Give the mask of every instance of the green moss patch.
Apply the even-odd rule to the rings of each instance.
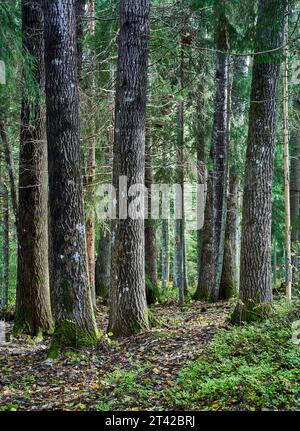
[[[57,324],[55,329],[50,347],[48,353],[48,357],[54,358],[58,356],[60,350],[64,350],[70,348],[77,350],[79,350],[93,346],[95,346],[99,337],[90,335],[83,331],[75,322],[68,320],[63,320]]]

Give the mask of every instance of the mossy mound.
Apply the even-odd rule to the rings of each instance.
[[[13,337],[17,337],[21,335],[28,335],[34,337],[41,338],[45,335],[51,335],[53,332],[53,325],[52,321],[50,322],[46,321],[43,325],[40,321],[37,325],[37,323],[29,314],[23,313],[17,313],[14,320],[13,333]]]
[[[91,335],[81,329],[78,324],[70,320],[64,320],[57,323],[54,331],[52,341],[48,353],[48,357],[53,358],[57,357],[60,351],[64,350],[69,349],[81,350],[87,348],[92,347],[96,345],[100,336],[99,334]]]
[[[253,322],[259,322],[265,320],[269,316],[272,311],[272,304],[265,302],[261,303],[257,303],[254,301],[247,301],[243,302],[239,300],[231,316],[230,321],[231,324],[240,324],[244,322],[250,323]]]
[[[199,301],[208,302],[211,300],[210,295],[207,291],[202,289],[198,286],[196,290],[192,296],[192,299],[195,301]]]
[[[220,285],[219,298],[217,299],[222,300],[227,300],[233,298],[235,295],[236,297],[237,290],[235,285],[233,284],[227,283],[226,285],[222,284]]]

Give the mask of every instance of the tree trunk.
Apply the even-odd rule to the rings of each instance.
[[[181,306],[183,306],[185,293],[187,292],[186,269],[185,264],[185,253],[184,249],[185,245],[184,200],[184,104],[183,100],[178,101],[177,126],[177,166],[176,168],[177,182],[181,187],[181,202],[175,202],[175,205],[181,206],[181,217],[174,220],[175,225],[174,250],[174,255],[176,271],[174,271],[174,284],[179,290],[179,302]],[[182,42],[180,48],[180,69],[178,79],[179,89],[183,91],[183,79],[184,71],[183,73],[184,61],[184,50]]]
[[[109,221],[109,229],[104,229],[102,225],[100,232],[100,236],[98,248],[98,251],[95,268],[95,286],[96,296],[99,296],[106,300],[109,298],[110,281],[111,271],[111,221]],[[105,156],[106,160],[106,165],[111,166],[112,162],[114,139],[114,98],[112,95],[110,107],[111,111],[111,120],[110,124],[108,128],[108,141],[109,147],[107,152]],[[115,79],[115,74],[112,65],[110,67],[110,80],[112,84]]]
[[[188,279],[187,260],[187,244],[186,235],[185,222],[185,218],[183,221],[183,287],[184,295],[185,297],[188,293]]]
[[[300,258],[299,253],[300,249],[299,245],[300,239],[300,132],[296,128],[291,137],[291,165],[290,188],[290,201],[291,223],[292,227],[291,236],[293,251],[293,259],[294,279],[298,284],[300,280]],[[296,113],[296,120],[300,125],[300,95],[294,99],[294,106]]]
[[[177,223],[175,219],[174,218],[173,229],[174,244],[173,261],[173,287],[174,289],[178,289],[179,288],[178,283],[178,274],[177,276],[178,270],[178,260],[179,260],[177,255],[180,250],[176,243],[178,237],[180,238],[179,224]]]
[[[276,238],[274,238],[273,251],[273,285],[276,290],[277,282],[277,243]]]
[[[239,208],[238,201],[239,184],[240,184],[238,171],[239,155],[241,152],[241,143],[235,138],[238,129],[242,127],[244,123],[245,100],[240,90],[245,86],[244,82],[248,72],[248,56],[236,57],[234,62],[231,95],[228,99],[232,99],[228,105],[230,105],[228,109],[228,125],[229,153],[229,175],[227,201],[227,210],[223,264],[219,295],[219,299],[227,300],[236,294],[237,290],[237,246],[238,212]],[[233,136],[230,140],[229,136]]]
[[[252,78],[251,101],[249,116],[249,123],[243,203],[243,217],[241,255],[241,270],[239,302],[232,316],[232,322],[248,321],[262,318],[269,311],[272,300],[271,234],[272,194],[272,188],[274,164],[277,101],[282,51],[277,50],[270,53],[257,54],[254,58]],[[285,1],[277,0],[259,0],[258,19],[255,40],[255,52],[264,52],[281,46],[283,42],[283,24],[285,8]]]
[[[83,48],[83,20],[86,2],[86,0],[75,0],[75,7],[76,21],[77,35],[76,39],[77,47],[77,65],[78,81],[80,81],[81,77],[82,68]],[[90,7],[90,3],[94,0],[89,0],[89,5]],[[95,21],[91,21],[92,24]],[[92,17],[93,15],[94,17],[94,11],[93,13]]]
[[[44,40],[43,36],[44,20],[41,4],[39,0],[23,0],[22,9],[23,48],[35,59],[34,77],[36,81],[38,95],[35,101],[30,101],[24,94],[22,99],[19,168],[19,198],[18,221],[18,270],[16,300],[16,313],[14,329],[15,334],[26,333],[34,336],[51,331],[53,326],[50,302],[48,252],[48,193],[47,170],[47,146],[45,132],[45,111],[42,100],[45,89]]]
[[[146,287],[146,296],[148,304],[153,304],[158,298],[158,290],[157,267],[157,256],[156,233],[155,221],[151,219],[151,187],[153,180],[151,150],[151,146],[150,129],[146,133],[145,163],[145,183],[148,193],[148,216],[145,220],[145,265]]]
[[[289,141],[289,118],[288,120],[289,112],[288,79],[288,10],[290,9],[287,8],[285,20],[284,39],[285,46],[284,51],[285,57],[283,79],[283,115],[284,117],[283,122],[284,144],[284,186],[285,208],[285,239],[286,261],[286,278],[285,282],[286,288],[286,298],[291,301],[292,297],[292,267],[291,244],[291,227],[290,204],[290,174]]]
[[[200,260],[201,270],[197,290],[195,297],[202,299],[206,298],[215,301],[218,299],[220,282],[222,271],[224,249],[226,214],[226,197],[228,145],[227,132],[228,77],[228,57],[226,53],[228,49],[228,31],[226,18],[222,10],[218,12],[218,19],[216,25],[216,36],[215,34],[217,52],[216,55],[216,72],[215,76],[216,86],[214,105],[214,113],[213,132],[211,150],[212,169],[208,172],[208,180],[205,219],[202,234],[202,254]]]
[[[118,55],[115,118],[115,134],[113,168],[113,183],[120,200],[122,193],[119,189],[119,176],[127,176],[126,193],[133,184],[144,184],[145,162],[145,128],[147,83],[150,0],[120,0],[120,30],[118,38]],[[119,214],[119,218],[114,221],[112,237],[112,273],[110,299],[109,329],[116,336],[122,336],[131,335],[148,326],[148,318],[145,289],[145,256],[144,233],[144,213],[135,219]],[[135,198],[130,200],[130,206],[134,203]],[[121,213],[120,208],[117,203],[117,212]]]
[[[2,285],[3,291],[3,308],[6,309],[8,305],[9,280],[9,199],[8,188],[4,185],[3,206],[3,213],[2,211],[3,219],[3,272],[2,277],[3,287]]]
[[[183,208],[184,196],[183,190],[184,182],[184,154],[183,150],[184,140],[184,132],[183,128],[184,120],[184,106],[183,101],[178,101],[178,124],[177,153],[177,182],[181,187],[181,196],[175,197],[175,207],[181,207],[181,214],[179,219],[175,216],[174,225],[174,264],[175,268],[174,273],[174,283],[179,292],[179,303],[182,307],[184,303],[184,272],[183,268],[184,262],[184,223],[183,224],[184,214]]]
[[[77,62],[75,0],[45,0],[45,29],[46,93],[49,181],[50,223],[51,241],[51,283],[52,301],[55,320],[55,336],[53,341],[51,353],[55,354],[57,349],[65,346],[79,348],[94,343],[97,339],[97,334],[90,293],[87,270],[82,181],[81,172],[79,124],[79,104]]]
[[[5,182],[4,178],[1,178],[1,186],[2,208],[2,280],[0,302],[0,310],[6,310],[8,303],[9,281],[9,195],[7,186]]]
[[[242,198],[243,194],[241,190],[239,190],[238,193],[238,207],[239,209],[237,213],[236,237],[237,238],[236,243],[236,258],[237,278],[237,291],[239,291],[240,285],[240,265],[241,245],[241,218]]]
[[[161,279],[162,289],[165,289],[169,280],[170,257],[169,244],[169,220],[167,219],[163,219],[162,222],[162,234],[161,255],[162,258],[161,261],[162,274]]]
[[[204,78],[203,73],[199,77],[198,91],[197,98],[196,109],[195,132],[196,145],[197,161],[197,180],[198,184],[204,185],[206,188],[206,177],[205,154],[205,110],[205,104],[204,95],[206,90]],[[201,255],[203,235],[203,228],[197,230],[197,244],[198,276],[198,280],[200,280],[201,262]],[[198,284],[196,291],[194,295],[194,299],[201,299],[201,297],[198,298],[198,293],[202,293],[199,284]],[[205,190],[205,196],[207,191]]]
[[[86,195],[88,203],[88,208],[86,218],[86,233],[87,253],[88,269],[89,281],[93,305],[96,306],[95,279],[95,212],[94,208],[95,192],[96,157],[95,149],[96,147],[96,140],[94,136],[89,142],[87,162]],[[94,6],[94,0],[88,0],[88,12],[90,17],[94,17],[95,13]],[[89,26],[91,34],[94,34],[95,30],[95,21],[90,19]],[[95,93],[95,81],[93,76],[92,79],[92,92]],[[92,129],[94,133],[94,122],[92,118],[91,121],[93,124]]]
[[[212,222],[213,218],[213,205],[210,197],[212,194],[212,179],[211,175],[208,175],[207,180],[207,189],[204,216],[204,224],[200,235],[201,247],[199,263],[199,271],[197,289],[194,296],[195,300],[209,300],[211,297],[211,291],[212,275],[215,270],[215,264],[214,260],[215,258],[212,239],[214,236],[215,228]]]
[[[0,118],[0,136],[3,143],[4,152],[6,165],[8,170],[10,183],[10,190],[11,194],[12,206],[16,222],[16,226],[17,224],[18,200],[17,187],[16,174],[14,162],[12,152],[12,147],[7,135],[4,120]]]
[[[110,279],[110,271],[111,249],[111,234],[109,229],[101,229],[99,242],[98,249],[98,254],[96,262],[95,273],[95,281],[96,295],[106,300],[107,300],[109,295]]]
[[[237,290],[236,281],[237,281],[236,270],[236,226],[237,222],[238,198],[238,187],[239,183],[238,178],[238,174],[234,166],[232,166],[229,172],[229,183],[227,201],[227,211],[225,235],[224,253],[223,262],[222,274],[219,293],[219,299],[224,300],[231,298],[236,294]]]

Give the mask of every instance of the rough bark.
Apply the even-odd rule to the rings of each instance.
[[[2,222],[1,220],[2,228],[2,277],[1,284],[0,307],[1,310],[6,310],[8,303],[9,281],[9,197],[8,188],[5,180],[1,174],[1,204]]]
[[[16,175],[15,165],[14,163],[12,151],[12,147],[7,135],[5,124],[4,120],[0,118],[0,136],[3,143],[4,152],[5,160],[7,167],[9,175],[10,185],[10,191],[13,211],[17,225],[18,200],[17,186]]]
[[[110,230],[102,228],[100,233],[100,237],[98,247],[98,254],[96,262],[95,273],[95,283],[96,295],[106,300],[107,300],[109,296],[110,278],[110,271],[111,249],[111,234]]]
[[[240,283],[240,265],[241,245],[241,221],[242,197],[243,195],[242,190],[239,189],[238,194],[238,206],[239,210],[237,213],[236,237],[237,238],[236,243],[236,258],[237,278],[237,291],[239,291]]]
[[[109,221],[109,229],[104,229],[102,225],[100,232],[100,236],[98,248],[98,251],[95,268],[95,284],[96,296],[100,296],[106,300],[109,298],[110,281],[111,271],[111,221]],[[115,102],[112,94],[110,104],[111,116],[110,114],[111,121],[108,128],[108,150],[105,156],[107,166],[111,166],[112,164],[114,140],[114,112]],[[110,65],[110,81],[114,83],[115,77],[114,67]]]
[[[196,112],[195,114],[196,118],[194,127],[195,133],[196,146],[197,162],[197,183],[206,186],[206,177],[205,154],[205,132],[204,128],[205,120],[205,102],[204,98],[205,90],[205,85],[204,76],[200,75],[199,79],[198,90],[196,105]],[[201,252],[202,246],[203,228],[197,230],[197,247],[198,269],[198,281],[200,277],[201,265]],[[198,287],[193,297],[198,300]],[[205,189],[205,194],[207,192]]]
[[[95,277],[95,212],[94,208],[95,192],[96,157],[96,140],[94,136],[89,142],[87,161],[86,193],[86,197],[88,202],[88,208],[86,216],[86,233],[87,253],[88,269],[89,281],[93,305],[96,306]],[[90,17],[95,16],[94,4],[94,0],[88,0],[88,12]],[[95,30],[95,21],[90,19],[89,26],[91,34],[94,34]],[[93,94],[95,91],[95,81],[93,76],[91,85]],[[91,119],[92,127],[93,133],[95,126],[93,119]]]
[[[148,52],[150,0],[120,0],[120,28],[118,40],[118,54],[116,99],[115,114],[115,134],[113,166],[113,184],[117,190],[117,199],[119,191],[118,185],[120,176],[127,176],[127,193],[130,186],[134,184],[144,184],[145,161],[145,127],[147,84]],[[145,272],[144,221],[143,216],[136,219],[128,218],[118,219],[113,223],[112,244],[112,269],[110,301],[109,330],[113,332],[115,336],[122,336],[131,335],[148,326],[148,317],[145,290]],[[133,198],[129,201],[132,205]],[[117,203],[117,212],[119,208]]]
[[[204,215],[204,224],[200,235],[201,247],[199,263],[199,272],[197,288],[194,297],[197,300],[210,300],[211,291],[212,275],[215,269],[215,258],[212,238],[215,234],[215,228],[212,222],[213,216],[213,206],[212,201],[209,197],[211,196],[212,192],[212,179],[211,175],[208,175],[207,180],[207,188],[205,208]]]
[[[285,240],[286,262],[286,278],[285,280],[286,296],[287,300],[292,300],[292,265],[291,242],[291,227],[290,204],[290,168],[289,145],[289,105],[288,82],[288,14],[289,10],[287,6],[285,21],[284,32],[284,41],[285,45],[284,50],[285,60],[284,60],[283,83],[283,123],[284,145],[284,189],[285,211]]]
[[[229,172],[229,182],[227,200],[227,211],[225,235],[224,253],[223,262],[222,274],[219,293],[219,299],[223,300],[231,298],[236,294],[237,290],[236,281],[237,283],[236,264],[236,248],[237,246],[236,241],[237,221],[238,199],[238,191],[239,183],[237,170],[232,165]]]
[[[161,258],[161,262],[162,274],[161,279],[162,289],[165,289],[169,280],[170,260],[169,239],[169,220],[167,219],[163,219],[162,222],[162,231]]]
[[[179,197],[179,201],[175,200],[175,206],[181,206],[181,218],[175,218],[174,223],[174,267],[175,265],[174,274],[174,284],[179,291],[179,302],[182,306],[184,302],[184,272],[183,268],[184,262],[184,218],[183,205],[184,195],[183,191],[184,179],[184,154],[183,150],[184,140],[183,130],[184,112],[184,105],[182,100],[178,104],[178,119],[177,158],[177,182],[182,188],[181,196]]]
[[[276,238],[274,238],[273,247],[273,285],[275,289],[277,285],[277,242]]]
[[[183,236],[182,240],[183,244],[183,287],[184,295],[185,297],[188,293],[188,279],[187,260],[187,243],[186,236],[185,221],[185,217],[183,220]],[[184,218],[184,213],[183,216]]]
[[[43,36],[44,20],[41,2],[37,0],[22,0],[22,17],[23,47],[35,61],[33,72],[37,87],[37,94],[33,103],[23,94],[21,116],[20,150],[19,157],[19,198],[18,221],[18,270],[16,300],[16,313],[14,329],[15,334],[26,333],[34,336],[51,331],[53,326],[50,301],[48,255],[48,192],[47,169],[47,146],[45,132],[45,112],[43,101],[45,87],[44,40]]]
[[[9,280],[9,196],[8,189],[4,184],[3,204],[2,208],[3,224],[3,246],[2,250],[3,258],[3,265],[2,282],[3,296],[3,300],[2,304],[4,309],[6,309],[8,305]]]
[[[87,270],[83,199],[83,190],[81,174],[79,123],[79,104],[77,62],[75,0],[45,0],[45,9],[46,96],[49,182],[50,223],[51,241],[51,282],[52,302],[55,321],[55,335],[52,347],[54,353],[57,348],[68,346],[79,348],[96,342],[97,334],[90,293]]]
[[[77,46],[77,63],[78,79],[80,82],[82,69],[83,49],[83,20],[86,2],[86,0],[75,0],[75,8],[77,31],[77,36],[76,40]],[[89,0],[89,5],[91,2],[91,0]]]
[[[155,221],[151,219],[151,186],[153,182],[152,162],[151,153],[151,146],[150,129],[146,133],[145,165],[145,185],[148,191],[148,218],[145,219],[145,265],[146,287],[146,293],[147,303],[150,304],[154,303],[158,298],[157,261],[156,229]]]
[[[210,157],[211,157],[212,167],[208,172],[207,203],[205,213],[205,220],[202,233],[203,243],[200,261],[201,269],[199,276],[196,297],[201,298],[206,298],[215,301],[218,299],[220,282],[222,270],[224,249],[226,214],[226,195],[227,173],[228,143],[227,135],[228,65],[228,57],[226,53],[228,49],[228,34],[226,18],[221,8],[218,12],[218,19],[216,25],[215,41],[217,50],[216,57],[216,71],[215,76],[216,88],[214,102],[214,111],[213,132]]]
[[[229,101],[228,116],[229,162],[229,172],[227,202],[227,212],[225,234],[224,252],[222,274],[219,293],[219,299],[228,299],[235,295],[237,291],[237,243],[238,213],[239,207],[238,202],[239,194],[238,196],[240,182],[238,169],[239,155],[241,152],[241,143],[236,139],[237,133],[237,129],[243,126],[244,122],[245,99],[240,91],[245,84],[244,82],[248,72],[248,56],[242,56],[235,59],[233,67],[233,74],[232,85],[229,83],[231,97],[227,97],[233,101]]]
[[[282,49],[268,53],[256,54],[254,58],[253,66],[247,149],[243,204],[242,242],[241,249],[241,269],[239,302],[232,316],[232,321],[237,322],[263,318],[268,311],[272,300],[271,236],[272,187],[274,164],[277,101],[280,70],[280,64],[282,57]],[[258,19],[255,40],[255,52],[262,52],[281,47],[283,40],[283,25],[285,6],[285,2],[280,0],[259,0]]]
[[[291,227],[292,225],[291,237],[293,252],[293,258],[294,280],[299,284],[300,266],[299,249],[300,235],[300,133],[296,127],[291,136],[291,163],[290,186]],[[296,121],[300,124],[300,94],[294,100],[294,106],[296,113]]]
[[[178,289],[178,284],[177,286],[178,280],[178,275],[177,277],[178,267],[178,258],[177,254],[180,249],[176,244],[176,238],[180,237],[180,231],[178,231],[179,224],[175,222],[177,221],[174,218],[173,229],[174,246],[173,259],[173,287],[174,289]]]
[[[175,233],[174,242],[174,265],[176,269],[174,272],[174,284],[179,291],[179,304],[183,306],[185,293],[187,292],[187,288],[185,260],[185,253],[184,249],[185,245],[184,212],[184,100],[179,100],[177,110],[177,156],[176,177],[177,184],[180,184],[182,192],[181,198],[181,202],[175,202],[175,205],[181,206],[181,218],[174,219],[174,235]],[[184,54],[183,45],[181,42],[180,51],[180,67],[178,79],[179,89],[183,90],[183,72]]]

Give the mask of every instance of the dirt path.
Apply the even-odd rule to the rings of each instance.
[[[132,337],[101,344],[96,348],[85,353],[69,352],[55,361],[47,359],[46,353],[50,340],[13,339],[8,343],[0,346],[0,410],[21,410],[62,409],[66,410],[129,409],[135,410],[167,408],[161,397],[161,391],[173,382],[185,363],[198,357],[217,329],[224,324],[230,308],[228,303],[209,304],[191,303],[182,312],[174,303],[155,306],[155,316],[164,320],[164,325]],[[105,331],[107,320],[107,308],[101,305],[98,317],[99,328]]]

